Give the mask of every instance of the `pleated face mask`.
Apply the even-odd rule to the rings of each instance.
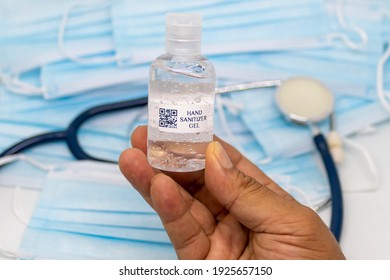
[[[164,16],[166,12],[197,12],[204,15],[203,51],[205,55],[274,50],[279,50],[322,47],[330,44],[326,37],[329,31],[326,14],[320,1],[309,1],[301,0],[293,3],[289,1],[200,1],[193,2],[160,1],[140,3],[136,1],[116,1],[113,7],[112,13],[115,47],[118,57],[128,58],[122,63],[138,63],[152,60],[157,54],[161,54],[164,43]],[[316,28],[307,29],[308,25]]]
[[[327,84],[331,89],[344,94],[367,98],[376,99],[376,83],[377,63],[382,55],[385,43],[382,38],[383,21],[380,7],[361,2],[347,1],[324,1],[334,42],[329,48],[310,50],[298,50],[286,52],[270,53],[270,52],[232,56],[216,60],[217,71],[225,75],[229,73],[231,78],[252,81],[258,79],[274,79],[279,78],[284,79],[295,76],[309,76],[320,80]]]
[[[323,46],[325,40],[321,39],[327,30],[327,20],[325,12],[319,2],[302,1],[300,6],[293,5],[288,1],[273,3],[269,1],[260,4],[253,1],[232,1],[224,2],[222,6],[220,1],[202,1],[177,3],[173,1],[155,1],[142,8],[133,9],[133,5],[142,5],[136,1],[107,1],[108,9],[111,9],[112,31],[115,51],[93,55],[79,55],[68,48],[62,47],[62,52],[67,60],[42,65],[41,80],[42,93],[45,98],[51,99],[78,94],[84,91],[106,86],[137,81],[147,80],[149,63],[161,49],[164,44],[164,20],[166,11],[196,11],[204,14],[206,31],[204,35],[205,51],[206,55],[216,55],[254,51],[286,49],[292,49]],[[311,31],[302,35],[300,26],[307,21],[311,22],[317,26],[315,34]],[[239,33],[242,38],[235,38]],[[59,37],[58,41],[62,42],[63,38]],[[280,29],[275,33],[272,29]],[[127,67],[118,67],[118,64]],[[251,38],[256,34],[256,38]]]
[[[126,67],[118,67],[115,62],[97,65],[86,65],[73,61],[63,61],[58,63],[46,64],[41,69],[41,84],[45,89],[43,95],[45,99],[57,99],[62,97],[75,95],[102,88],[111,87],[117,85],[144,83],[148,80],[149,70],[149,64],[129,65]],[[108,58],[114,55],[113,52],[102,55],[93,56],[89,58]],[[133,98],[138,97],[133,95],[128,95],[129,98]]]
[[[175,259],[176,255],[167,235],[157,215],[154,211],[122,176],[117,165],[81,161],[51,168],[45,179],[41,193],[30,221],[25,232],[19,249],[16,255],[23,259]]]
[[[19,0],[17,1],[3,1],[0,5],[0,14],[2,14],[0,22],[0,29],[5,31],[0,34],[0,51],[4,56],[0,63],[0,78],[3,84],[13,92],[30,95],[42,95],[46,90],[41,86],[33,85],[21,79],[21,75],[26,72],[40,67],[47,64],[66,59],[62,52],[62,48],[76,55],[90,55],[113,50],[111,30],[110,14],[106,3],[100,2],[80,1],[76,3],[70,3],[66,1],[58,0],[47,3],[47,1],[34,1],[33,6],[29,1]],[[61,25],[65,25],[67,33],[61,36]]]
[[[18,122],[35,125],[46,125],[51,126],[64,127],[80,113],[85,110],[95,106],[148,96],[147,95],[147,86],[143,84],[123,84],[123,85],[101,88],[97,90],[89,91],[71,98],[66,98],[58,100],[47,101],[39,97],[14,95],[0,86],[0,106],[2,107],[0,113],[0,119],[5,121]]]
[[[69,13],[67,39],[71,41],[76,41],[85,38],[90,37],[108,36],[111,31],[110,26],[110,14],[107,8],[107,3],[103,1],[96,1],[92,2],[86,0],[69,3],[69,1],[57,0],[49,2],[40,0],[34,1],[34,5],[25,0],[9,1],[5,0],[0,4],[0,12],[2,15],[0,23],[4,31],[1,35],[0,38],[5,46],[4,50],[8,50],[9,57],[9,61],[2,61],[2,67],[8,71],[5,72],[14,74],[34,68],[46,62],[56,61],[62,57],[58,49],[57,43],[59,28],[63,17]],[[48,56],[48,59],[43,59],[39,65],[28,61],[34,58],[30,55],[39,52],[38,48],[35,52],[35,47],[41,47],[42,54],[35,57],[37,59],[44,55]],[[86,55],[90,52],[84,49],[88,46],[92,51],[89,53],[94,54],[94,45],[87,45],[79,44],[76,52],[80,52]],[[10,56],[14,53],[20,54],[18,56]],[[42,46],[50,46],[50,49],[44,48]],[[26,52],[19,52],[22,48]],[[51,50],[46,53],[42,50]],[[56,50],[58,55],[53,56]],[[22,59],[27,60],[23,63]],[[56,57],[58,59],[51,60]]]
[[[283,1],[202,1],[177,3],[173,1],[158,1],[145,3],[137,1],[117,1],[86,2],[80,1],[63,8],[64,3],[57,5],[63,10],[57,10],[51,5],[53,16],[47,19],[40,13],[30,19],[29,24],[23,21],[16,27],[10,24],[9,36],[4,37],[3,49],[10,61],[4,61],[2,79],[7,88],[15,92],[41,95],[49,99],[72,95],[97,88],[137,80],[144,80],[147,76],[146,67],[140,68],[133,64],[148,63],[161,53],[164,42],[164,16],[166,12],[198,12],[204,14],[204,54],[209,55],[226,55],[234,53],[292,50],[320,48],[332,46],[337,38],[344,38],[343,30],[335,30],[331,28],[330,20],[322,1],[299,0],[299,2]],[[32,85],[20,78],[21,73],[42,66],[40,85]],[[116,67],[116,64],[130,66],[130,70]],[[33,48],[25,50],[26,45]],[[43,17],[39,22],[39,14]],[[69,64],[69,60],[75,64]],[[19,51],[23,56],[18,55]]]

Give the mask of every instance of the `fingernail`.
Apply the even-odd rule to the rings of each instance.
[[[233,165],[231,161],[226,152],[222,146],[219,142],[215,142],[214,151],[214,153],[219,162],[225,169],[229,169],[233,167]]]

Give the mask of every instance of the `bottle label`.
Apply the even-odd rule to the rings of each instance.
[[[213,120],[214,106],[206,105],[161,105],[153,109],[149,117],[151,117],[152,125],[158,126],[159,130],[165,132],[188,133],[193,133],[207,131],[213,129]]]

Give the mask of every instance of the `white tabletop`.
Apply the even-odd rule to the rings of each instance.
[[[390,135],[390,123],[386,123],[377,127],[375,132],[370,134],[355,136],[352,139],[365,146],[370,153],[379,171],[379,181],[378,188],[372,191],[344,192],[344,200],[345,212],[341,246],[348,259],[385,259],[390,260]],[[20,219],[27,222],[40,192],[32,190],[20,190],[14,198],[14,189],[9,187],[0,187],[0,246],[9,251],[16,251],[26,226],[16,218],[13,208],[17,211]],[[372,186],[372,179],[367,171],[367,166],[359,155],[354,153],[354,157],[350,156],[348,148],[346,151],[346,165],[353,168],[340,168],[340,175],[342,183],[345,187],[362,186]],[[330,216],[330,208],[319,213],[321,217],[328,225]],[[4,258],[0,253],[0,259]]]

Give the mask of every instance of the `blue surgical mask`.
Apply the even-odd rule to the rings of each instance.
[[[162,230],[164,229],[158,215],[154,213],[119,212],[115,211],[114,212],[102,211],[94,211],[74,210],[70,211],[63,209],[54,209],[38,207],[34,211],[34,217],[41,220],[47,220],[68,223],[74,223],[90,225],[98,225],[116,227],[126,227],[140,229],[147,229]]]
[[[28,228],[26,232],[22,243],[17,254],[19,258],[26,259],[101,259],[105,260],[116,259],[140,260],[163,259],[178,259],[172,246],[167,244],[161,244],[148,242],[128,241],[121,239],[109,238],[90,235],[77,234],[60,231],[39,230]]]
[[[316,78],[324,82],[335,92],[375,99],[376,75],[377,63],[383,52],[383,42],[381,37],[382,19],[379,7],[372,7],[368,4],[348,1],[325,1],[331,29],[335,41],[330,48],[311,50],[299,50],[291,52],[248,54],[221,58],[215,62],[218,73],[229,73],[229,69],[235,69],[239,66],[235,79],[239,78],[249,80],[275,78],[285,79],[294,76],[308,76]],[[342,7],[337,9],[339,3],[343,3]],[[335,34],[343,34],[343,36],[336,36]]]
[[[322,1],[314,1],[303,0],[293,5],[288,1],[277,2],[267,1],[259,3],[258,1],[198,1],[194,3],[183,3],[179,5],[173,1],[157,1],[153,5],[149,4],[142,9],[133,9],[134,2],[117,0],[100,2],[69,4],[68,9],[58,10],[54,19],[47,20],[51,23],[58,21],[58,12],[65,10],[62,18],[72,18],[65,22],[61,21],[64,31],[68,25],[70,42],[61,47],[57,46],[63,58],[74,60],[77,65],[75,72],[66,79],[65,72],[61,72],[62,68],[52,71],[51,63],[59,60],[44,59],[42,63],[26,63],[29,61],[19,55],[10,55],[6,57],[19,57],[24,64],[31,66],[21,68],[14,62],[12,67],[6,67],[2,77],[6,84],[12,88],[14,75],[18,78],[21,72],[40,66],[49,68],[42,77],[43,85],[32,87],[27,83],[21,86],[26,93],[33,92],[37,94],[42,94],[47,98],[55,98],[79,93],[89,89],[124,82],[121,78],[128,73],[132,77],[145,78],[146,71],[140,76],[132,70],[114,69],[115,62],[130,65],[141,62],[150,62],[159,50],[154,54],[156,44],[163,46],[164,13],[170,10],[203,12],[205,20],[204,42],[210,42],[205,44],[205,54],[222,54],[255,51],[317,48],[334,45],[333,41],[343,37],[352,42],[356,34],[343,27],[338,29],[333,26],[329,16],[324,8]],[[97,79],[105,83],[92,83],[87,79],[92,73],[103,75],[107,79]],[[84,44],[79,40],[84,37],[92,40],[89,49],[84,51]],[[91,68],[80,67],[83,63],[84,55],[89,56],[93,54],[98,56],[85,57],[86,61],[92,61]],[[108,68],[99,68],[93,61],[108,61]],[[50,51],[42,51],[45,47],[41,45],[37,50],[41,53],[53,57]],[[58,34],[56,42],[61,42],[65,39],[64,34]],[[106,43],[99,42],[100,34],[105,34]],[[72,50],[72,37],[76,38],[76,50]],[[226,36],[226,33],[242,36],[242,39]],[[30,57],[40,57],[35,54],[23,51]],[[10,51],[18,51],[18,46],[10,47]],[[115,49],[116,54],[102,54]],[[108,46],[113,38],[115,46]],[[343,4],[343,13],[349,5]],[[306,26],[315,26],[315,30],[311,30]],[[273,34],[277,34],[276,38],[268,37]],[[65,77],[59,81],[54,77]],[[75,76],[84,78],[72,80]],[[267,37],[256,38],[252,35]],[[252,27],[257,32],[250,32]],[[331,5],[333,1],[326,1]],[[266,28],[262,32],[259,28]],[[14,85],[14,90],[19,86]],[[102,21],[106,23],[99,25]],[[351,27],[356,23],[352,22]]]
[[[155,54],[146,59],[144,55],[150,53],[150,47],[163,46],[164,32],[161,32],[160,36],[155,36],[155,31],[164,28],[164,11],[181,10],[192,10],[204,13],[205,23],[204,41],[209,43],[205,45],[205,54],[216,54],[264,50],[291,47],[295,48],[311,46],[318,44],[323,45],[325,40],[319,38],[326,33],[327,25],[327,19],[319,1],[314,4],[306,0],[301,0],[305,7],[300,6],[295,9],[296,5],[291,6],[289,1],[275,4],[271,1],[259,4],[254,1],[224,3],[225,8],[221,11],[220,1],[202,1],[194,3],[184,3],[179,5],[173,1],[165,1],[164,6],[158,5],[161,1],[156,1],[157,5],[147,5],[154,8],[143,9],[141,14],[134,14],[131,6],[135,3],[124,1],[106,2],[103,8],[107,9],[107,5],[112,8],[113,33],[116,53],[101,54],[105,50],[110,50],[110,47],[101,49],[82,54],[75,52],[71,48],[71,42],[67,44],[66,54],[61,42],[60,50],[65,57],[71,59],[74,63],[60,62],[53,64],[56,60],[48,60],[41,64],[41,86],[33,88],[27,82],[20,86],[26,94],[31,93],[42,94],[45,98],[50,99],[77,94],[99,87],[146,79],[148,75],[147,66],[133,66],[134,63],[149,62],[154,58]],[[303,29],[299,27],[307,20],[312,20],[316,27],[317,33],[310,32],[308,36],[300,34]],[[283,35],[279,30],[277,38],[268,38],[268,43],[259,37],[273,33],[268,30],[258,30],[269,27],[283,29]],[[288,11],[289,19],[288,30],[283,26],[274,26],[283,15],[283,11]],[[3,78],[8,86],[18,90],[18,85],[12,86],[12,77],[3,74]],[[90,24],[91,34],[99,33],[96,24]],[[116,67],[115,61],[132,67],[123,69]],[[241,34],[242,38],[228,38],[225,33],[236,35]],[[98,10],[98,15],[86,15],[98,20],[102,11]],[[151,16],[145,27],[144,16]],[[63,34],[59,34],[58,43],[63,41]],[[92,46],[100,46],[105,45],[95,41]],[[76,31],[72,30],[73,34],[79,30],[80,26],[76,24]],[[130,24],[130,28],[122,28],[126,24]],[[258,34],[259,38],[252,38],[253,34]],[[272,25],[264,24],[271,21],[275,22]],[[133,30],[137,34],[126,34]],[[94,53],[98,56],[85,56]],[[225,28],[227,21],[229,26],[226,31]],[[137,47],[138,39],[142,44]],[[127,40],[131,40],[131,45],[127,44]],[[134,26],[141,21],[141,26]],[[315,35],[318,42],[313,42]],[[128,59],[130,51],[132,59]],[[251,28],[257,32],[250,32]],[[80,45],[80,42],[76,40],[76,44]],[[94,63],[101,61],[108,63]],[[38,65],[33,62],[34,68]],[[23,70],[13,71],[19,73]],[[162,40],[161,45],[157,40]],[[126,51],[122,50],[126,45]],[[128,32],[122,35],[123,31]],[[131,18],[131,22],[126,21]],[[283,25],[286,21],[281,21]],[[225,41],[229,39],[229,44]]]
[[[129,184],[120,173],[117,165],[113,164],[105,164],[86,161],[81,161],[68,164],[50,173],[47,178],[48,187],[42,192],[38,206],[48,208],[74,210],[93,210],[97,211],[110,209],[110,211],[125,212],[154,213],[153,209],[147,204],[133,188],[129,188]],[[89,197],[87,201],[79,193],[82,186],[82,191]],[[91,182],[91,184],[83,184],[84,181]],[[115,191],[113,191],[113,186],[116,186]]]
[[[52,166],[46,177],[41,193],[17,254],[21,258],[88,259],[171,259],[176,258],[174,250],[164,229],[156,213],[129,184],[120,172],[117,165],[84,161]]]
[[[105,238],[113,238],[122,239],[135,242],[146,242],[164,244],[171,244],[168,235],[164,229],[141,229],[132,227],[104,225],[100,224],[89,224],[48,220],[42,220],[37,218],[33,218],[29,223],[29,227],[33,229],[65,232],[77,234],[83,234],[95,236],[99,236]]]
[[[227,58],[215,59],[216,70],[227,77],[229,75],[231,79],[241,81],[249,81],[267,79],[284,79],[296,76],[309,76],[320,80],[327,84],[334,91],[341,94],[373,99],[375,98],[376,64],[381,54],[381,50],[377,49],[380,44],[373,44],[372,51],[353,51],[338,43],[336,47],[319,51],[315,50],[289,52],[254,54],[249,54],[233,56]],[[349,70],[353,64],[353,71]],[[335,73],[343,73],[341,76]]]
[[[113,47],[112,43],[110,13],[106,3],[82,4],[70,4],[65,1],[55,1],[49,5],[43,1],[35,2],[33,7],[24,1],[8,1],[3,8],[7,16],[0,21],[0,27],[7,32],[0,34],[1,52],[5,56],[0,62],[0,76],[3,83],[12,91],[32,95],[42,95],[44,88],[32,85],[20,79],[24,72],[36,69],[46,64],[66,59],[65,52],[77,55],[88,55],[112,51]],[[62,35],[60,34],[59,27],[63,21],[63,17],[68,19],[63,29]],[[36,14],[32,14],[30,7],[32,11],[39,10]],[[73,6],[76,11],[71,11]]]
[[[18,187],[36,189],[41,190],[47,172],[51,170],[52,166],[49,164],[45,164],[44,161],[40,162],[40,157],[33,158],[28,156],[22,155],[13,155],[5,158],[0,158],[0,165],[1,169],[0,176],[0,181],[2,182],[2,186]]]
[[[315,153],[310,153],[302,155],[284,159],[275,159],[268,163],[261,165],[262,170],[272,178],[276,182],[296,199],[303,204],[312,208],[315,209],[321,208],[330,198],[330,190],[327,179],[325,177],[319,164]]]
[[[76,116],[81,112],[94,106],[142,97],[147,97],[147,86],[142,84],[124,84],[122,85],[102,88],[84,93],[73,97],[50,101],[45,100],[39,97],[29,97],[17,95],[10,93],[6,90],[0,87],[0,104],[2,108],[0,112],[0,119],[34,124],[44,124],[56,126],[65,126]]]
[[[198,1],[193,5],[183,4],[179,5],[174,1],[166,1],[164,8],[149,11],[140,8],[134,9],[135,3],[130,1],[116,1],[112,12],[115,46],[118,56],[130,58],[127,62],[137,63],[151,61],[158,54],[162,52],[161,48],[164,44],[164,16],[167,11],[190,11],[204,14],[203,45],[203,51],[204,55],[255,51],[276,50],[321,47],[330,44],[326,38],[329,30],[326,14],[320,1],[310,1],[302,0],[293,4],[289,1],[261,1],[222,1],[218,4],[212,5],[206,1]],[[308,24],[316,28],[308,30]],[[154,7],[148,1],[147,6]]]
[[[44,98],[49,99],[56,99],[66,96],[70,96],[78,94],[83,94],[88,91],[111,86],[142,82],[147,81],[149,74],[149,64],[144,64],[125,67],[119,67],[114,63],[88,66],[72,61],[65,61],[61,62],[49,64],[42,67],[41,74],[41,85],[44,89],[43,94]],[[109,53],[104,55],[100,55],[96,58],[110,58],[114,53]],[[128,95],[129,99],[146,95],[140,92],[140,95]]]
[[[69,7],[69,1],[65,0],[59,0],[48,2],[44,0],[38,0],[34,1],[34,5],[29,5],[29,0],[3,0],[0,5],[0,12],[1,17],[4,21],[14,25],[20,26],[24,24],[37,24],[41,22],[52,21],[57,20],[62,17],[63,11]],[[80,13],[84,12],[85,13],[89,10],[85,9],[91,7],[91,4],[85,5],[84,9],[80,9]],[[87,4],[92,2],[89,0],[80,0],[76,2],[82,4]],[[101,0],[100,2],[95,1],[93,6],[98,6],[99,4],[103,4]]]

